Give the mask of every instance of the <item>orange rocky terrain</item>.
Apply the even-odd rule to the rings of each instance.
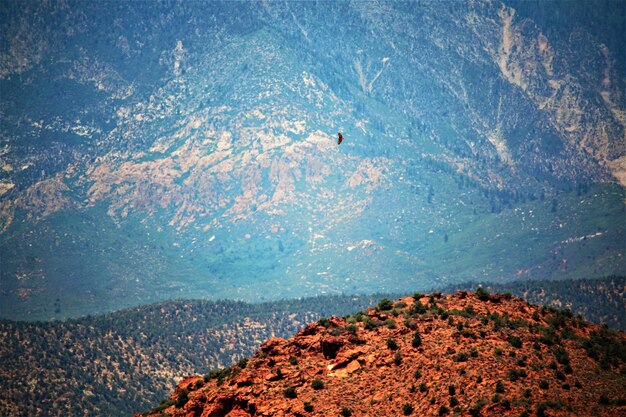
[[[238,416],[435,416],[439,415],[556,416],[626,415],[626,335],[587,322],[569,312],[534,306],[508,295],[492,295],[483,290],[473,293],[461,292],[451,295],[416,295],[393,302],[385,299],[375,308],[343,318],[334,317],[310,324],[289,340],[273,338],[264,343],[253,358],[241,360],[238,364],[205,375],[184,378],[171,397],[144,415],[197,417]]]

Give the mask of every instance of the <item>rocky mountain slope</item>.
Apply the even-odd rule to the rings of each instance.
[[[347,292],[404,291],[471,280],[568,279],[621,273],[626,269],[623,242],[625,127],[623,24],[624,2],[596,0],[589,2],[557,2],[545,9],[532,2],[311,2],[184,2],[140,3],[56,2],[2,3],[0,63],[0,217],[0,316],[17,319],[53,319],[57,298],[69,317],[101,312],[177,296],[237,298],[258,302],[257,286],[264,285],[266,298]],[[347,138],[339,148],[334,141],[339,130]]]
[[[264,343],[252,358],[202,376],[186,377],[177,387],[175,393],[146,415],[197,416],[301,416],[314,415],[337,416],[441,415],[571,415],[590,416],[623,414],[626,410],[626,336],[589,323],[566,312],[537,307],[508,296],[492,295],[483,289],[473,293],[461,292],[446,296],[437,293],[403,298],[395,302],[383,299],[377,307],[343,318],[333,317],[312,323],[289,340],[274,338]]]

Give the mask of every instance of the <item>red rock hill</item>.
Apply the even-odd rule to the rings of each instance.
[[[592,324],[568,313],[534,306],[515,298],[478,292],[474,293],[461,292],[450,296],[417,294],[394,302],[383,300],[377,308],[344,318],[335,317],[310,324],[289,340],[274,338],[263,344],[255,356],[229,368],[214,371],[207,375],[184,378],[170,398],[146,414],[193,417],[306,416],[435,416],[439,415],[556,416],[626,415],[626,335]]]

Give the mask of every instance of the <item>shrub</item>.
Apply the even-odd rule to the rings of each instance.
[[[443,405],[441,405],[438,411],[438,414],[439,416],[443,416],[449,414],[449,408]]]
[[[400,352],[398,352],[400,351],[396,352],[393,359],[395,364],[396,365],[400,365],[402,361],[402,356]]]
[[[542,331],[543,334],[540,337],[540,342],[548,346],[551,346],[556,344],[560,344],[561,342],[560,338],[553,327],[549,327],[547,328],[543,328]]]
[[[297,397],[297,393],[295,387],[290,387],[284,390],[284,396],[287,398],[292,398],[292,399]]]
[[[196,390],[202,388],[204,385],[205,384],[203,380],[202,379],[195,381],[194,387]]]
[[[501,406],[502,405],[505,410],[510,410],[511,408],[511,403],[509,399],[505,399],[500,402]]]
[[[349,417],[353,414],[352,413],[350,409],[346,407],[342,407],[340,414],[344,417]]]
[[[175,404],[176,408],[182,408],[188,401],[189,400],[188,395],[188,390],[186,389],[182,389],[184,390],[181,390]]]
[[[511,336],[508,338],[508,342],[514,347],[517,348],[521,348],[522,346],[522,339],[517,336]]]
[[[376,321],[368,317],[364,318],[364,328],[367,330],[372,330],[376,329],[379,325]]]
[[[488,301],[489,299],[489,292],[482,287],[480,287],[476,290],[476,294],[479,300],[484,301]]]
[[[465,362],[467,361],[469,356],[468,354],[464,352],[460,352],[453,357],[453,361],[458,362]]]
[[[398,348],[397,342],[394,339],[390,338],[386,340],[387,347],[391,350],[397,350]]]
[[[419,386],[419,388],[420,392],[424,392],[427,391],[428,387],[427,389],[427,384],[425,382],[421,382]]]
[[[548,389],[549,387],[549,383],[545,380],[540,380],[539,383],[539,388],[544,389]]]
[[[544,417],[546,416],[546,412],[548,408],[547,404],[543,403],[540,403],[536,405],[536,413],[537,417]]]
[[[421,378],[422,375],[420,370],[419,369],[415,370],[415,371],[413,375],[415,379],[417,379]]]
[[[162,400],[161,401],[158,406],[157,406],[143,414],[143,415],[159,413],[168,408],[176,403],[176,401],[168,398],[166,398]]]
[[[570,362],[568,353],[564,348],[560,347],[554,351],[554,355],[558,363],[562,364],[563,365],[568,365]]]
[[[403,405],[403,415],[407,416],[412,414],[414,410],[414,408],[411,404],[407,403]]]
[[[497,356],[502,356],[503,352],[502,349],[496,348],[494,350],[494,354]]]
[[[522,370],[510,369],[507,374],[508,378],[511,382],[515,382],[516,381],[520,378],[526,377],[527,376],[526,371]]]
[[[420,330],[416,330],[413,336],[412,342],[412,346],[415,348],[419,347],[422,343],[421,335],[419,331]]]
[[[501,381],[497,381],[495,388],[496,393],[503,393],[505,392],[505,388],[503,382]]]
[[[407,303],[403,301],[399,301],[401,302],[397,302],[394,307],[398,309],[401,309],[407,306]]]
[[[379,303],[377,307],[380,311],[387,311],[392,309],[393,307],[393,302],[387,298],[383,298]]]
[[[314,408],[310,402],[304,402],[304,411],[308,412],[312,412]]]
[[[456,391],[455,386],[453,385],[449,385],[448,387],[449,395],[454,396]]]
[[[217,382],[220,386],[223,382],[223,380],[230,376],[232,372],[232,369],[228,367],[222,369],[218,368],[218,369],[211,370],[208,374],[204,375],[203,379],[206,383],[207,382],[211,379],[217,379],[218,381]]]
[[[390,329],[395,329],[397,328],[396,323],[393,319],[388,319],[383,323]]]
[[[476,381],[478,383],[482,383],[483,379],[482,376],[478,375],[480,376],[477,376]]]
[[[324,388],[324,384],[322,380],[318,379],[316,379],[312,381],[311,385],[314,390],[320,390]]]
[[[459,403],[458,399],[454,396],[452,396],[449,401],[450,403],[450,407],[454,407],[458,405]]]
[[[298,364],[298,360],[297,358],[292,356],[291,358],[290,356],[289,362],[291,365],[296,366]]]
[[[415,315],[422,314],[426,313],[427,309],[419,300],[415,302],[409,312],[410,312],[411,315]]]
[[[355,334],[357,333],[358,327],[354,324],[350,324],[346,326],[345,325],[345,329],[348,333]]]

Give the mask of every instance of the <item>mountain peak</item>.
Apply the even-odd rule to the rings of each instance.
[[[263,344],[254,356],[231,367],[213,371],[207,375],[183,378],[173,395],[145,415],[155,416],[164,411],[173,416],[294,416],[318,415],[333,416],[444,415],[454,413],[464,415],[548,415],[608,415],[624,411],[626,336],[584,321],[568,312],[537,307],[509,295],[493,295],[479,289],[476,293],[461,292],[444,296],[438,293],[403,298],[393,302],[384,298],[377,307],[343,318],[333,317],[310,324],[290,339],[271,338]]]

